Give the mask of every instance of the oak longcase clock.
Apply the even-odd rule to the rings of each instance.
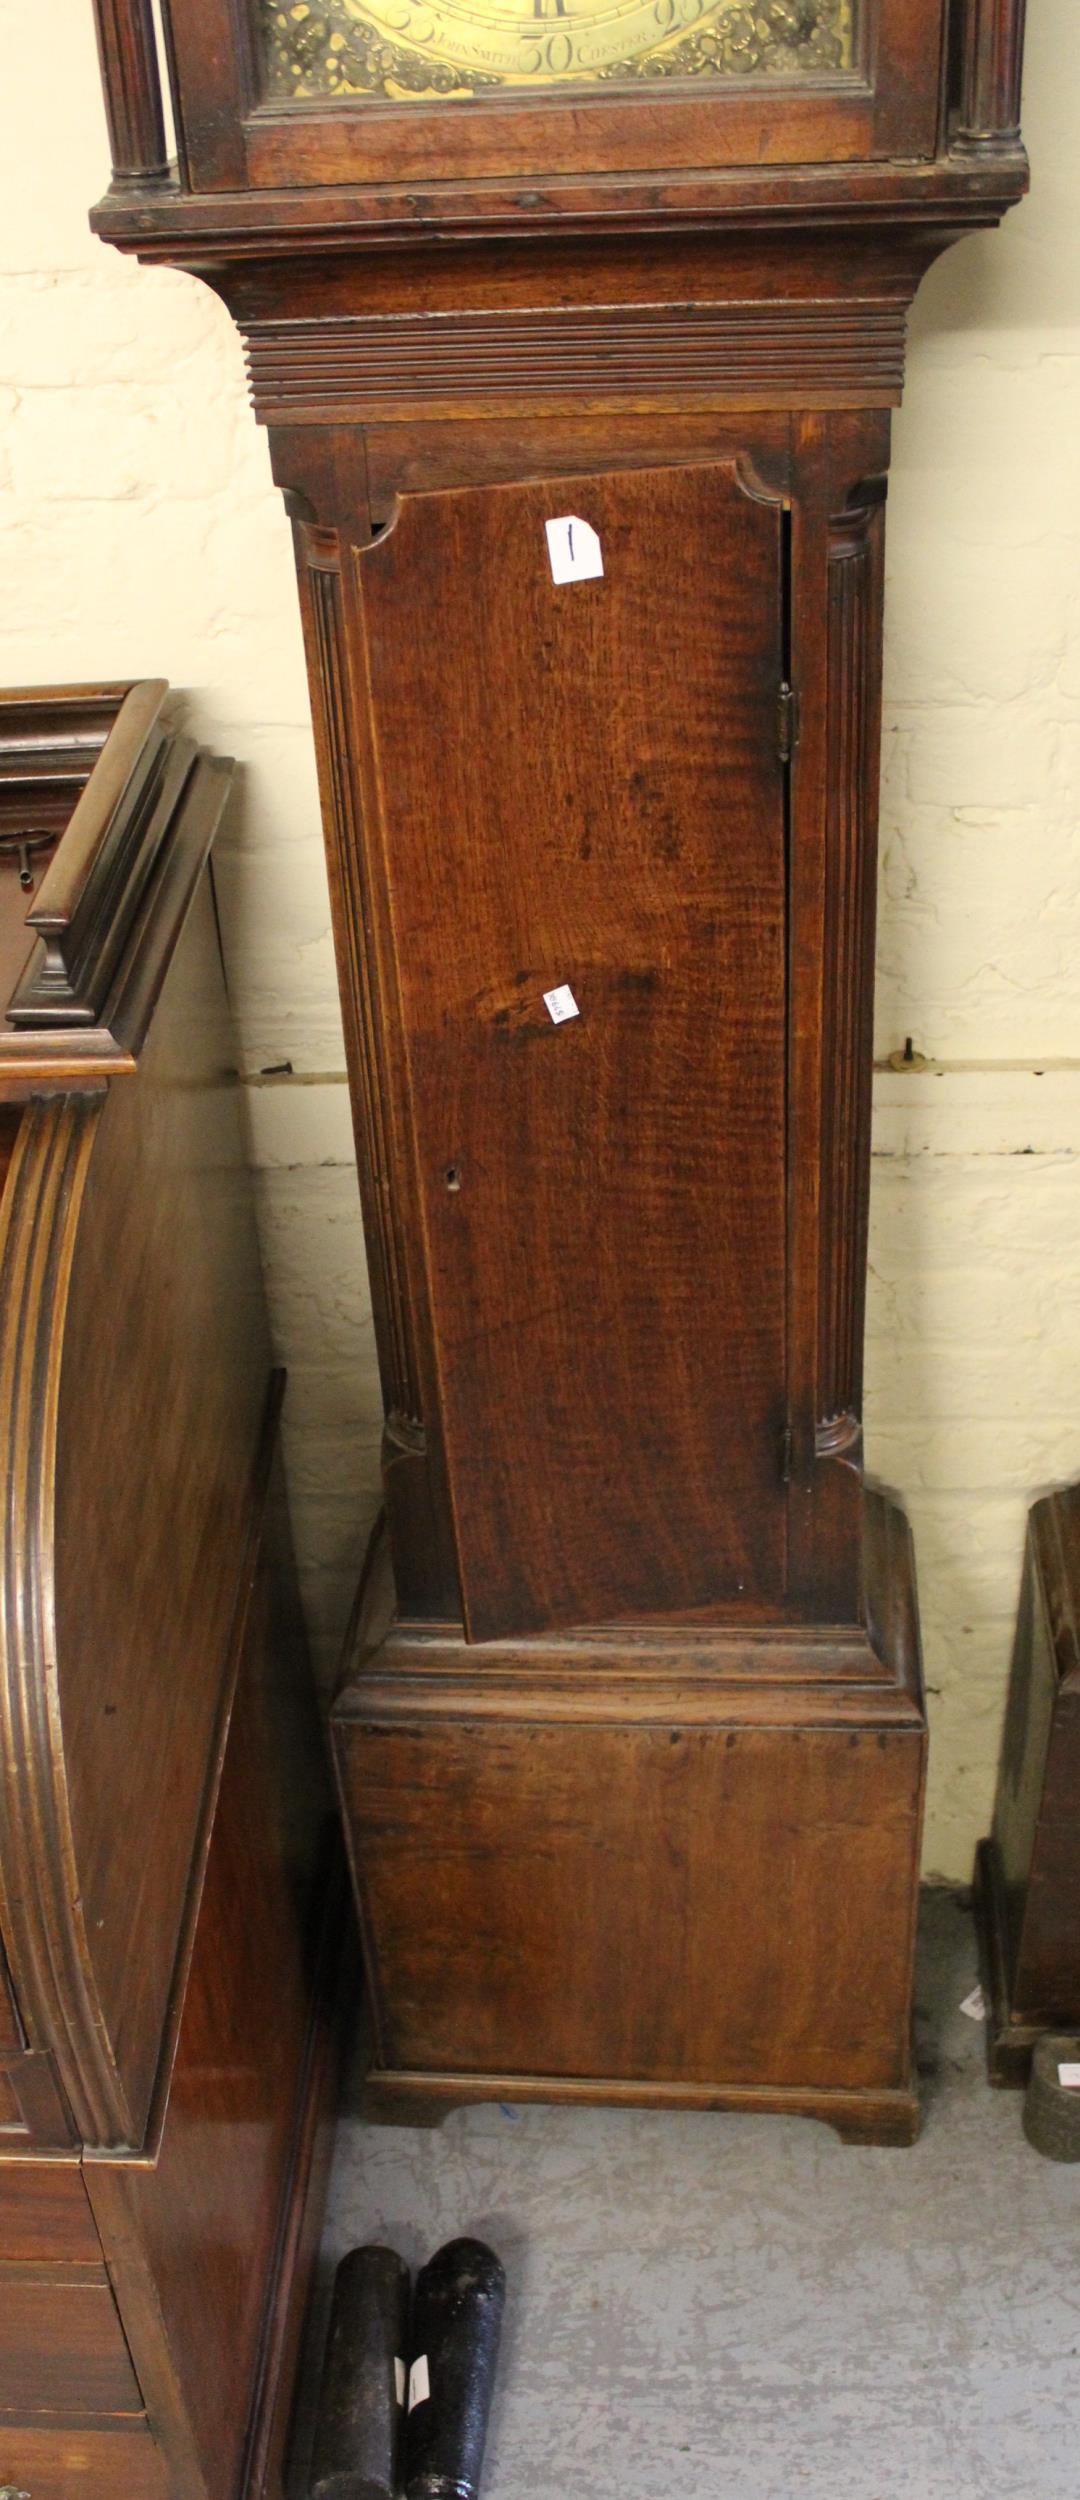
[[[95,223],[119,247],[198,272],[232,307],[294,524],[385,1407],[385,1518],[368,1560],[332,1725],[377,2039],[372,2111],[427,2116],[468,2097],[803,2110],[856,2137],[905,2142],[917,2126],[908,2029],[926,1735],[910,1542],[898,1508],[862,1481],[861,1410],[885,472],[909,306],[924,269],[960,233],[994,223],[1022,190],[1019,0],[243,0],[164,5],[179,162],[166,165],[149,0],[97,0],[116,177]]]

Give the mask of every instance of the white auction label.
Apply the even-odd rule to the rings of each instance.
[[[402,2407],[405,2403],[406,2387],[406,2373],[404,2361],[401,2357],[395,2357],[394,2365],[396,2400],[398,2406]]]
[[[544,994],[544,1002],[553,1023],[558,1024],[579,1016],[580,1011],[572,990],[569,985],[564,984]]]
[[[1069,2089],[1080,2090],[1080,2063],[1058,2063],[1058,2080],[1060,2085]]]
[[[602,578],[604,570],[600,538],[594,528],[579,516],[569,515],[546,520],[545,529],[553,581],[558,584]]]
[[[421,2355],[413,2362],[409,2378],[408,2408],[410,2412],[430,2398],[430,2387],[428,2360],[426,2355]]]
[[[987,2004],[982,1986],[978,1985],[962,2002],[959,2010],[970,2019],[977,2022],[985,2021],[987,2014]]]

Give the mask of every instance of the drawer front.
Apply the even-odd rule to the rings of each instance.
[[[0,2163],[0,2267],[11,2264],[102,2267],[103,2261],[99,2238],[80,2169],[72,2164],[10,2160]]]
[[[17,2425],[9,2429],[0,2416],[0,2491],[25,2495],[27,2500],[168,2500],[168,2483],[161,2454],[146,2427],[104,2432],[36,2430]]]
[[[110,2286],[98,2271],[57,2268],[22,2268],[0,2265],[0,2409],[25,2418],[36,2413],[142,2416],[143,2406]]]

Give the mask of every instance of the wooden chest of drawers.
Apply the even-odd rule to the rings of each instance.
[[[326,2016],[334,1820],[298,1605],[277,1439],[282,1379],[271,1366],[208,859],[232,776],[170,727],[160,686],[85,689],[0,701],[0,953],[9,978],[0,1030],[0,1442],[7,1494],[0,1534],[0,2487],[41,2500],[232,2500],[279,2493],[289,2399],[329,2138],[330,2027]],[[37,826],[37,848],[21,861],[19,826]]]

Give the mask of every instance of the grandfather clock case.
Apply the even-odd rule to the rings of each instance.
[[[384,1527],[369,1558],[332,1723],[376,2036],[373,2112],[424,2118],[469,2098],[801,2110],[859,2140],[908,2142],[918,2126],[908,2034],[926,1737],[911,1543],[899,1509],[862,1480],[860,1400],[867,1211],[885,476],[913,293],[945,245],[1000,218],[1027,180],[1018,126],[1023,0],[164,0],[177,162],[167,161],[150,0],[96,0],[116,174],[95,226],[120,248],[197,273],[223,295],[244,335],[254,402],[293,516],[386,1419]]]

